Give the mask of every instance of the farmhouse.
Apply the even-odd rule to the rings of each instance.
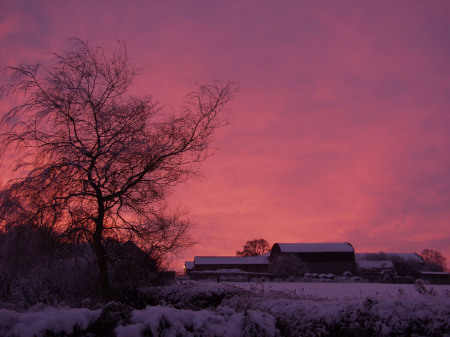
[[[194,266],[194,261],[185,261],[184,270],[184,274],[186,275],[190,275],[192,270],[193,270]]]
[[[396,270],[394,265],[392,261],[388,260],[373,261],[369,260],[357,260],[356,258],[357,271],[359,275],[370,282],[384,281],[382,282],[391,281],[396,275]]]
[[[307,266],[308,272],[313,273],[332,273],[336,275],[341,275],[346,271],[355,272],[355,252],[353,246],[349,243],[275,243],[272,248],[270,258],[273,259],[279,256],[285,256],[294,255],[300,258]]]
[[[362,261],[366,260],[367,261],[390,260],[390,261],[395,260],[402,260],[406,262],[412,263],[416,263],[422,265],[424,264],[424,259],[416,253],[387,253],[381,252],[379,253],[356,253],[355,256],[356,261]]]
[[[365,277],[370,274],[374,275],[384,270],[391,269],[397,273],[401,277],[417,277],[419,276],[418,272],[422,269],[425,263],[423,259],[416,253],[355,253],[355,259],[361,273]],[[386,266],[377,269],[376,264],[381,265],[388,262],[392,263],[393,268],[387,268]]]
[[[125,265],[126,264],[132,264],[133,266],[147,269],[150,271],[156,272],[157,270],[156,261],[152,258],[134,243],[132,241],[122,242],[114,240],[109,240],[105,242],[105,249],[111,262],[111,263],[115,263],[120,262]]]
[[[357,262],[357,265],[360,272],[371,271],[376,272],[380,272],[388,270],[394,271],[395,269],[394,264],[389,260],[374,261],[366,260],[362,260]]]

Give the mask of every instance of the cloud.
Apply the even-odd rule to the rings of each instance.
[[[444,240],[449,214],[450,123],[449,106],[450,7],[447,2],[424,3],[420,1],[355,3],[285,2],[281,4],[268,1],[244,2],[134,3],[130,4],[71,1],[63,3],[43,2],[28,6],[10,2],[6,8],[8,14],[0,26],[0,37],[6,53],[0,57],[1,64],[25,62],[39,58],[47,51],[60,51],[67,37],[76,36],[113,48],[117,37],[127,42],[131,61],[148,67],[136,81],[135,94],[153,93],[156,99],[176,109],[182,102],[183,96],[198,84],[217,79],[237,81],[241,88],[232,105],[233,111],[227,116],[231,124],[217,133],[216,141],[219,151],[202,165],[204,178],[177,189],[172,201],[187,205],[191,210],[191,219],[199,225],[194,232],[199,245],[187,253],[188,258],[194,255],[233,254],[246,240],[263,237],[269,241],[351,241],[359,251],[419,251],[424,248],[439,248],[449,257],[450,251]]]

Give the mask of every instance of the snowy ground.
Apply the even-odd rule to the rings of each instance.
[[[256,282],[246,283],[186,282],[165,287],[142,289],[141,296],[159,304],[139,310],[121,304],[111,303],[98,310],[59,308],[37,306],[24,313],[0,308],[0,336],[30,337],[37,336],[102,336],[106,335],[123,337],[156,336],[220,336],[239,337],[274,336],[450,336],[450,286],[358,283],[320,283]]]
[[[399,297],[399,292],[403,292],[405,297],[412,297],[417,299],[423,297],[415,288],[415,284],[394,284],[372,283],[318,283],[279,282],[255,283],[231,283],[224,283],[249,290],[257,290],[269,292],[272,291],[286,292],[293,291],[300,295],[304,295],[309,297],[324,298],[332,300],[362,299],[368,297],[395,298]],[[435,290],[440,297],[450,293],[450,285],[425,285],[426,288]]]

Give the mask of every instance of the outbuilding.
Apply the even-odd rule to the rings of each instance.
[[[258,273],[267,273],[270,264],[268,256],[261,255],[259,256],[242,257],[232,256],[198,256],[194,258],[194,271],[212,271],[224,269],[237,269],[241,270],[245,272]]]

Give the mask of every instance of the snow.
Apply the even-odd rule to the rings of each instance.
[[[137,310],[132,313],[131,321],[130,325],[117,327],[115,331],[118,337],[140,337],[142,331],[151,331],[151,336],[198,336],[197,332],[208,332],[204,335],[217,336],[242,337],[246,327],[254,325],[265,336],[277,336],[277,330],[275,327],[275,318],[269,314],[258,311],[250,310],[247,312],[237,312],[229,308],[219,308],[216,312],[205,310],[197,311],[185,310],[181,310],[165,307],[148,307],[143,310]],[[163,334],[161,334],[161,326],[165,327]]]
[[[248,257],[226,256],[196,256],[194,259],[194,265],[216,265],[214,264],[230,265],[235,264],[233,265],[256,264],[270,264],[269,260],[267,256],[256,256]]]
[[[0,336],[29,337],[35,337],[44,336],[47,330],[56,333],[64,332],[67,334],[72,333],[75,327],[82,330],[87,328],[89,324],[95,320],[100,316],[101,310],[94,311],[82,308],[81,309],[61,308],[53,308],[49,307],[39,312],[34,312],[20,313],[4,309],[0,309]]]
[[[423,298],[415,289],[415,284],[403,284],[371,283],[360,282],[352,283],[323,283],[319,282],[315,283],[287,282],[266,282],[259,285],[264,288],[265,292],[294,292],[300,295],[304,295],[309,298],[327,298],[327,300],[336,300],[359,299],[370,297],[380,297],[393,298],[397,296],[400,288],[407,297]],[[431,286],[442,296],[445,297],[448,291],[450,294],[450,285],[436,285]],[[254,284],[241,282],[241,283],[224,282],[227,284],[248,290],[254,286]]]
[[[120,336],[138,336],[141,331],[151,331],[153,335],[158,327],[167,326],[167,336],[179,334],[188,336],[199,335],[224,336],[278,336],[282,335],[301,336],[311,336],[338,335],[363,336],[367,335],[384,336],[394,335],[435,336],[448,336],[450,321],[450,286],[425,286],[430,290],[434,288],[434,292],[418,293],[416,285],[406,284],[346,283],[238,282],[195,282],[189,281],[184,284],[164,288],[165,293],[173,296],[167,306],[177,305],[177,308],[148,307],[143,310],[133,312],[132,326],[119,326],[116,330]],[[219,307],[195,311],[191,306],[195,300],[222,297]],[[183,302],[181,307],[172,301],[177,297]],[[186,304],[191,310],[184,309]]]
[[[425,271],[421,271],[420,274],[425,275],[441,275],[450,276],[450,273],[448,272],[433,272]]]
[[[396,335],[433,336],[450,336],[450,285],[440,286],[405,284],[349,283],[253,282],[248,283],[226,282],[222,283],[186,281],[186,283],[157,288],[148,288],[149,293],[160,293],[166,302],[158,306],[147,306],[145,309],[130,311],[129,319],[117,321],[113,327],[115,333],[118,337],[147,335],[160,336],[223,336],[234,337],[267,336],[277,337],[283,335],[299,336],[350,335],[370,335],[383,336]],[[21,313],[0,308],[0,336],[14,336],[21,337],[61,335],[69,334],[82,335],[91,324],[99,318],[101,310],[58,308],[43,308],[37,307],[26,313]],[[212,306],[208,299],[222,299]],[[197,310],[194,303],[205,303]],[[146,295],[143,288],[141,294]]]
[[[391,335],[438,336],[450,336],[450,286],[435,286],[426,293],[419,293],[415,285],[395,284],[351,283],[279,283],[237,284],[233,285],[243,287],[261,296],[239,300],[235,297],[226,301],[226,305],[267,312],[274,316],[287,327],[288,335],[302,336],[306,335],[313,336],[336,335],[366,335],[387,336]]]
[[[348,243],[277,243],[281,250],[281,252],[288,253],[300,253],[321,252],[354,252],[354,248]]]
[[[225,274],[247,274],[251,275],[255,274],[255,273],[243,271],[243,270],[235,268],[231,269],[224,269],[201,271],[195,271],[192,273],[201,274],[220,274],[218,275]],[[260,275],[260,273],[256,273],[256,275]]]

